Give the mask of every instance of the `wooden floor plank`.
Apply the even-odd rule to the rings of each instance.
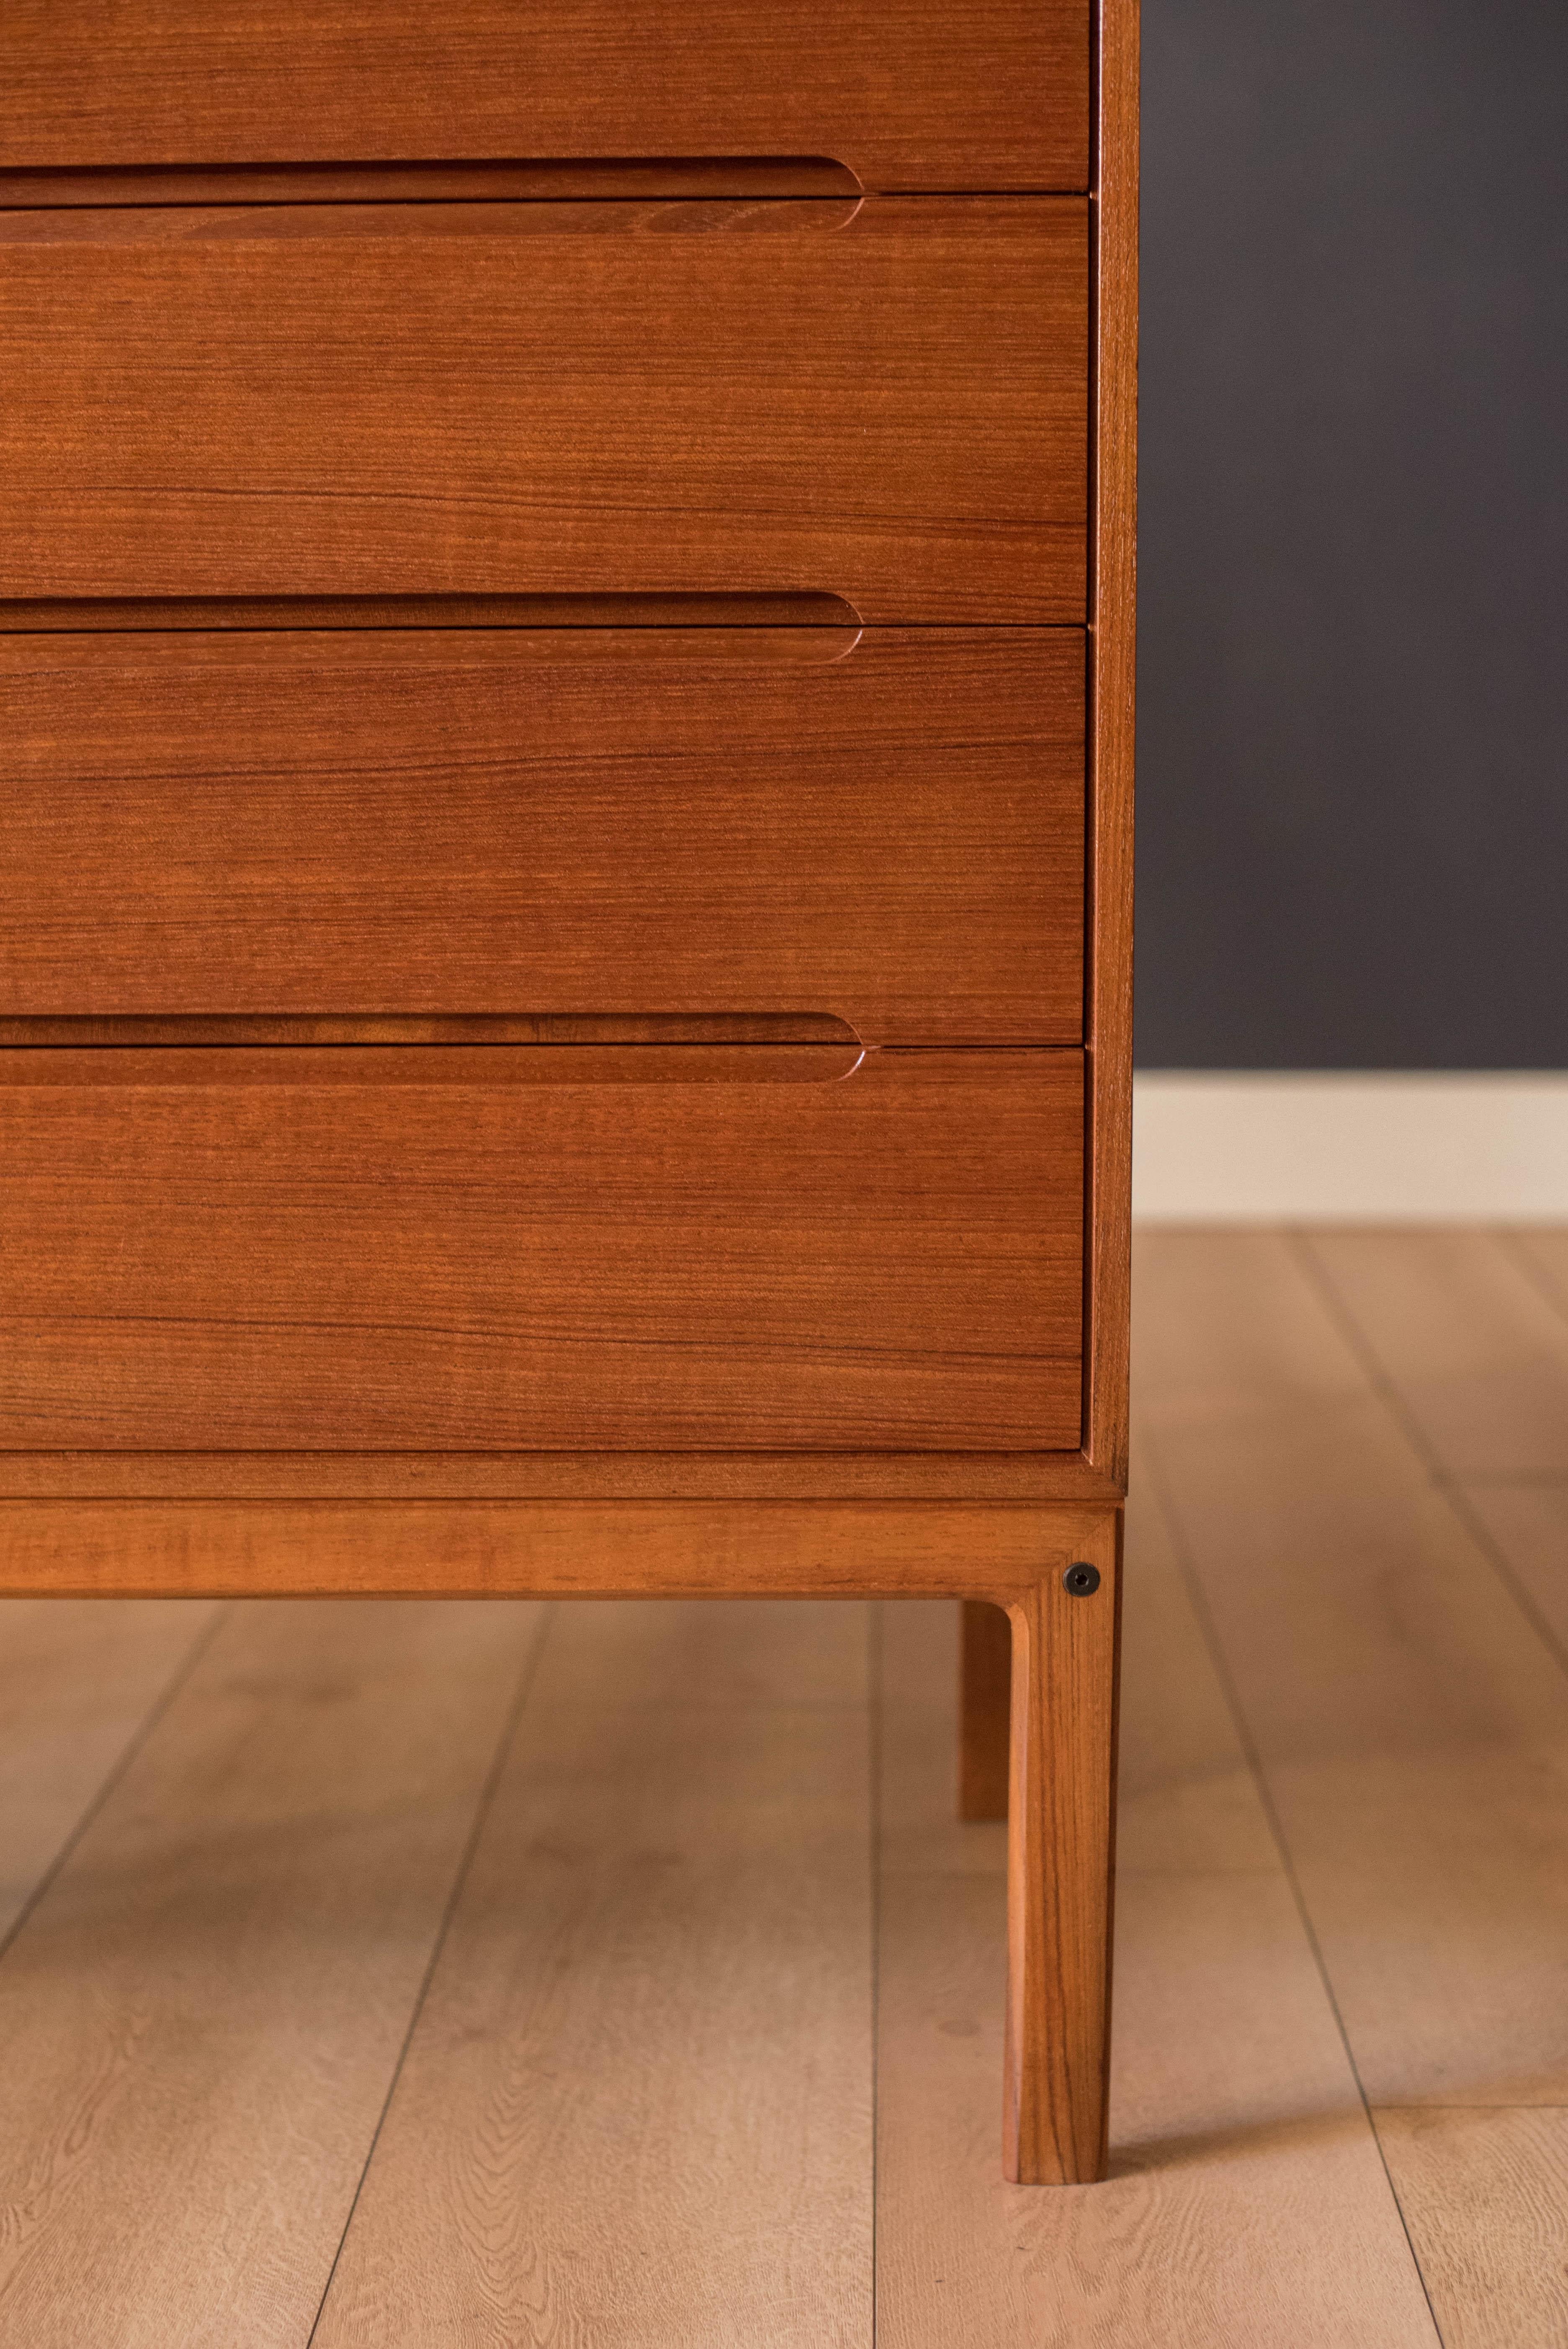
[[[1568,2011],[1562,1955],[1568,1943],[1568,1681],[1491,1557],[1425,1474],[1293,1249],[1278,1237],[1171,1234],[1140,1244],[1140,1403],[1310,1909],[1367,2094],[1373,2105],[1554,2103],[1568,2100]]]
[[[1500,1234],[1478,1229],[1315,1233],[1307,1243],[1444,1473],[1452,1477],[1568,1472],[1568,1324]]]
[[[0,2139],[0,2340],[36,2349],[296,2348],[307,2337],[537,1619],[526,1606],[354,1602],[244,1604],[230,1615],[0,1963],[0,2044],[5,2051],[5,2128]]]
[[[1130,2344],[1215,2344],[1216,2349],[1432,2348],[1437,2339],[1394,2203],[1285,1885],[1277,1876],[1132,1878],[1119,1904],[1110,2180],[1099,2188],[1051,2189],[1006,2187],[997,2162],[1003,1888],[987,1877],[893,1878],[883,1894],[879,2186],[878,2349],[1129,2349]]]
[[[953,1609],[886,1607],[884,1817],[897,1820],[882,1869],[879,1997],[878,2349],[1129,2349],[1129,2344],[1205,2344],[1222,2349],[1399,2349],[1437,2340],[1407,2240],[1282,1865],[1158,1514],[1144,1497],[1130,1511],[1126,1566],[1123,1824],[1119,1886],[1110,2182],[1093,2189],[1008,2188],[998,2169],[1005,1881],[993,1865],[953,1865],[951,1763],[954,1680]],[[944,1784],[934,1767],[924,1782],[929,1861],[922,1872],[918,1789],[892,1783],[919,1738],[949,1759]],[[983,1849],[995,1831],[964,1828]]]
[[[86,1600],[0,1599],[0,1940],[12,1930],[21,1911],[217,1619],[217,1608],[206,1601]]]
[[[1526,1272],[1555,1311],[1568,1319],[1568,1226],[1511,1227],[1501,1236],[1504,1246]]]
[[[882,1688],[880,1787],[880,1844],[882,1873],[974,1873],[1005,1879],[1006,1869],[1006,1822],[961,1822],[957,1811],[959,1610],[955,1602],[916,1600],[892,1601],[882,1607],[879,1633]]]
[[[1125,1568],[1118,1848],[1119,1875],[1280,1872],[1281,1860],[1236,1724],[1215,1673],[1181,1568],[1168,1517],[1143,1475],[1142,1439],[1135,1435],[1133,1452],[1134,1502],[1130,1508]]]
[[[1562,1651],[1568,1655],[1568,1481],[1537,1483],[1487,1483],[1461,1487],[1466,1508],[1508,1567]]]
[[[629,1602],[562,1610],[443,1950],[315,2336],[316,2349],[562,2343],[604,2349],[869,2349],[871,2339],[871,1907],[865,1609],[828,1605],[793,1610]]]
[[[1379,2136],[1420,2260],[1447,2349],[1555,2349],[1568,2338],[1568,2110],[1536,2109],[1382,2111],[1377,2116]]]
[[[853,1602],[727,1598],[721,1599],[600,1601],[562,1605],[552,1621],[549,1650],[533,1700],[562,1708],[583,1703],[687,1705],[691,1702],[796,1706],[820,1703],[864,1708],[867,1697],[867,1630],[864,1609]]]
[[[1490,2282],[1498,2257],[1487,2201],[1444,2184],[1485,2141],[1449,2116],[1423,2135],[1410,2111],[1519,2106],[1504,2127],[1518,2227],[1560,2193],[1561,2134],[1538,2115],[1568,2103],[1568,1674],[1511,1583],[1374,1389],[1302,1251],[1274,1236],[1150,1236],[1139,1247],[1140,1406],[1295,1870],[1364,2086],[1379,2116],[1392,2107],[1387,2153],[1396,2181],[1414,2180],[1407,2215],[1449,2341],[1555,2342],[1561,2284],[1549,2248],[1523,2263],[1501,2307]]]

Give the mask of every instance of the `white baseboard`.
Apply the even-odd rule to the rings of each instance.
[[[1150,1223],[1568,1221],[1568,1073],[1256,1073],[1149,1071],[1134,1079],[1134,1217]]]

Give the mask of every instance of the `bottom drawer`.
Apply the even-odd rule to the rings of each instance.
[[[851,1072],[836,1048],[551,1047],[0,1050],[0,1448],[40,1450],[318,1449],[1067,1449],[1080,1441],[1083,1061],[1071,1052],[870,1052]]]

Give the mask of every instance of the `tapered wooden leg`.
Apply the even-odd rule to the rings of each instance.
[[[1108,1512],[1091,1544],[1051,1566],[1037,1586],[1008,1607],[1012,1621],[1011,1766],[1008,1849],[1008,1946],[1004,2153],[1006,2176],[1020,2183],[1080,2183],[1102,2178],[1106,2156],[1120,1512]],[[1075,1558],[1099,1574],[1099,1587],[1085,1596],[1073,1591]]]
[[[1002,1821],[1007,1815],[1011,1661],[1011,1630],[1004,1609],[985,1602],[965,1601],[963,1606],[960,1680],[959,1816],[967,1821]]]

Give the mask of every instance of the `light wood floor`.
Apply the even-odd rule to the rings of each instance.
[[[1112,2182],[1073,2191],[1007,2189],[999,2178],[1003,1831],[952,1818],[954,1610],[942,1606],[5,1603],[0,1618],[0,2331],[5,2349],[365,2349],[561,2344],[563,2349],[1521,2349],[1568,2341],[1568,1233],[1150,1237],[1136,1287],[1139,1455],[1130,1542]]]

